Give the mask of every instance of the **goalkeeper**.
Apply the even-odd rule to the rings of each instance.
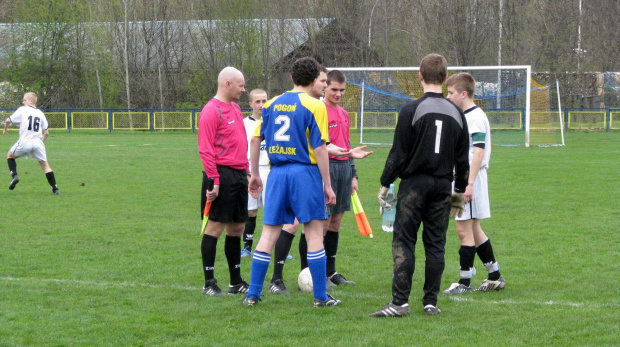
[[[443,291],[444,294],[459,294],[472,292],[471,279],[476,273],[474,266],[474,260],[477,253],[488,273],[488,278],[484,280],[477,291],[490,291],[503,289],[506,284],[504,279],[499,270],[490,241],[482,229],[480,223],[481,219],[490,218],[490,207],[488,193],[487,171],[491,154],[491,137],[489,121],[483,110],[474,103],[475,80],[469,73],[460,73],[450,77],[446,82],[448,90],[447,98],[463,109],[467,122],[469,133],[469,155],[470,169],[468,183],[464,195],[465,207],[462,215],[456,215],[457,231],[461,244],[459,251],[460,259],[460,280],[456,283],[452,283],[450,287]]]
[[[442,312],[437,306],[437,298],[445,265],[445,243],[451,206],[452,180],[455,179],[455,187],[459,193],[467,186],[468,156],[468,131],[464,114],[457,106],[445,99],[442,93],[442,85],[447,76],[447,62],[443,56],[429,53],[420,63],[419,79],[424,90],[422,97],[403,106],[399,114],[393,141],[380,181],[382,186],[378,195],[379,202],[383,208],[392,208],[384,201],[389,185],[400,178],[392,245],[393,261],[392,300],[380,310],[371,314],[372,317],[396,317],[409,315],[409,299],[415,267],[415,250],[418,228],[423,224],[422,240],[426,254],[423,305],[425,315],[435,315]]]

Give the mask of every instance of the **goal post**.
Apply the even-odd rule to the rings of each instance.
[[[493,144],[510,146],[525,145],[544,146],[563,145],[562,115],[555,88],[539,84],[531,79],[532,72],[530,65],[517,65],[513,66],[448,66],[448,75],[460,72],[468,72],[476,79],[475,101],[487,114],[491,127]],[[391,144],[400,108],[409,102],[423,96],[423,90],[418,79],[419,67],[332,67],[327,70],[341,70],[347,78],[347,91],[341,104],[355,119],[350,123],[358,126],[351,132],[358,132],[361,144]],[[444,84],[444,95],[448,93]]]

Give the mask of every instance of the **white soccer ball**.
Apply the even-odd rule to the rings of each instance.
[[[305,267],[300,273],[298,277],[298,286],[301,291],[307,293],[309,293],[313,291],[313,282],[312,277],[310,271],[308,267]]]

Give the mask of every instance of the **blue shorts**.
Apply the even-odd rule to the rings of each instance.
[[[263,218],[264,224],[271,225],[293,224],[295,216],[301,224],[314,220],[326,220],[328,216],[323,186],[323,182],[318,167],[314,165],[296,164],[295,163],[272,167],[269,176],[269,184],[266,191]]]

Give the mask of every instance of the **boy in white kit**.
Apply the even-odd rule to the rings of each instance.
[[[8,127],[13,123],[20,123],[19,139],[10,149],[7,154],[7,162],[12,178],[8,188],[12,191],[20,180],[17,174],[16,158],[31,155],[38,161],[52,189],[52,193],[59,196],[60,192],[57,186],[54,174],[47,161],[46,148],[44,144],[49,135],[48,126],[48,122],[43,112],[36,108],[37,100],[36,93],[30,92],[24,94],[22,102],[23,106],[19,108],[10,116],[5,121],[3,134],[5,137],[8,133]]]
[[[488,278],[482,282],[477,291],[490,291],[503,289],[506,283],[499,270],[499,265],[496,261],[490,241],[482,229],[480,223],[480,219],[491,218],[489,201],[487,173],[491,152],[491,137],[489,121],[484,111],[474,103],[475,80],[469,73],[459,73],[450,77],[446,82],[448,93],[447,99],[453,102],[463,110],[466,118],[470,136],[470,144],[469,157],[470,167],[468,185],[463,195],[465,202],[465,207],[461,216],[456,215],[457,227],[457,232],[461,242],[459,253],[460,257],[460,280],[456,283],[452,283],[450,287],[442,292],[446,294],[458,294],[472,292],[471,278],[476,274],[476,270],[473,266],[476,253],[478,255],[488,272]]]
[[[256,226],[257,211],[259,207],[263,207],[268,175],[270,170],[269,160],[264,141],[260,145],[259,172],[264,188],[259,194],[258,198],[253,198],[248,192],[248,220],[245,225],[243,236],[244,246],[241,252],[241,257],[246,257],[251,256],[253,240],[253,236]],[[243,121],[245,127],[247,139],[249,144],[254,134],[256,127],[259,126],[262,120],[262,109],[267,100],[267,93],[261,89],[254,89],[249,94],[249,104],[252,109],[252,115],[244,118]],[[250,150],[248,145],[248,160],[250,159]]]

